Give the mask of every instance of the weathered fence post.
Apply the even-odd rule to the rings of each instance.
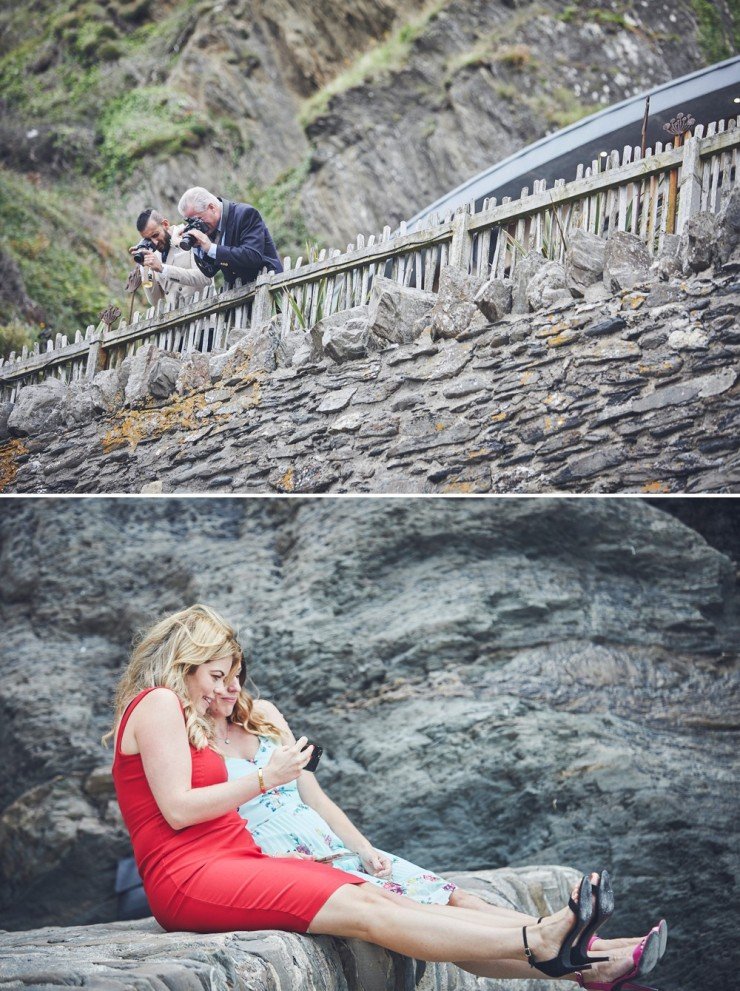
[[[702,167],[698,137],[692,137],[683,145],[683,158],[680,178],[678,211],[675,223],[675,234],[681,234],[689,218],[699,211],[701,202],[702,182]]]
[[[272,303],[270,291],[270,283],[272,279],[272,272],[259,275],[257,282],[257,289],[253,300],[251,320],[251,328],[254,328],[269,320],[272,314]]]
[[[450,266],[468,271],[472,254],[472,240],[469,229],[471,220],[470,205],[466,204],[456,211],[452,226],[452,238],[449,251],[448,262]]]
[[[103,350],[101,337],[90,339],[88,351],[85,377],[90,380],[100,371],[105,367],[105,354]]]

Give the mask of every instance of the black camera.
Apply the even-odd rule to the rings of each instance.
[[[134,261],[138,264],[143,264],[144,258],[144,253],[147,251],[156,251],[157,249],[156,245],[148,238],[142,238],[138,244],[134,246],[132,251]]]
[[[188,220],[183,230],[179,245],[182,250],[189,251],[198,244],[194,238],[190,237],[187,232],[194,229],[207,234],[209,231],[209,226],[201,219],[196,217]]]

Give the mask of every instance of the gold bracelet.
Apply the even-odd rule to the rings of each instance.
[[[261,794],[265,794],[267,790],[265,786],[264,778],[263,773],[263,769],[258,767],[258,778],[260,790]]]

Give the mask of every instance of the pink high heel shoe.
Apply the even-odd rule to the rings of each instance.
[[[576,972],[572,976],[579,986],[587,991],[659,991],[651,986],[635,983],[635,979],[641,977],[652,970],[658,962],[660,946],[659,926],[652,929],[645,938],[633,951],[633,967],[628,973],[612,981],[606,982],[585,981],[582,972]]]
[[[650,930],[651,933],[657,933],[659,942],[658,961],[662,959],[666,951],[667,939],[667,922],[662,918],[659,923]],[[588,949],[590,950],[595,942],[602,938],[597,932],[590,939],[588,943]]]

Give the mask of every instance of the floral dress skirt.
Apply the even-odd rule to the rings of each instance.
[[[454,883],[392,854],[381,851],[392,862],[391,876],[387,878],[376,878],[365,870],[358,855],[349,850],[318,813],[302,801],[296,782],[292,781],[257,796],[240,807],[239,812],[258,846],[268,855],[279,856],[297,852],[316,857],[324,857],[333,853],[341,854],[331,862],[332,866],[357,876],[384,889],[406,896],[421,904],[447,904],[456,887]],[[230,780],[252,774],[259,768],[266,765],[276,745],[269,737],[259,737],[259,747],[254,759],[226,757],[226,766]]]

